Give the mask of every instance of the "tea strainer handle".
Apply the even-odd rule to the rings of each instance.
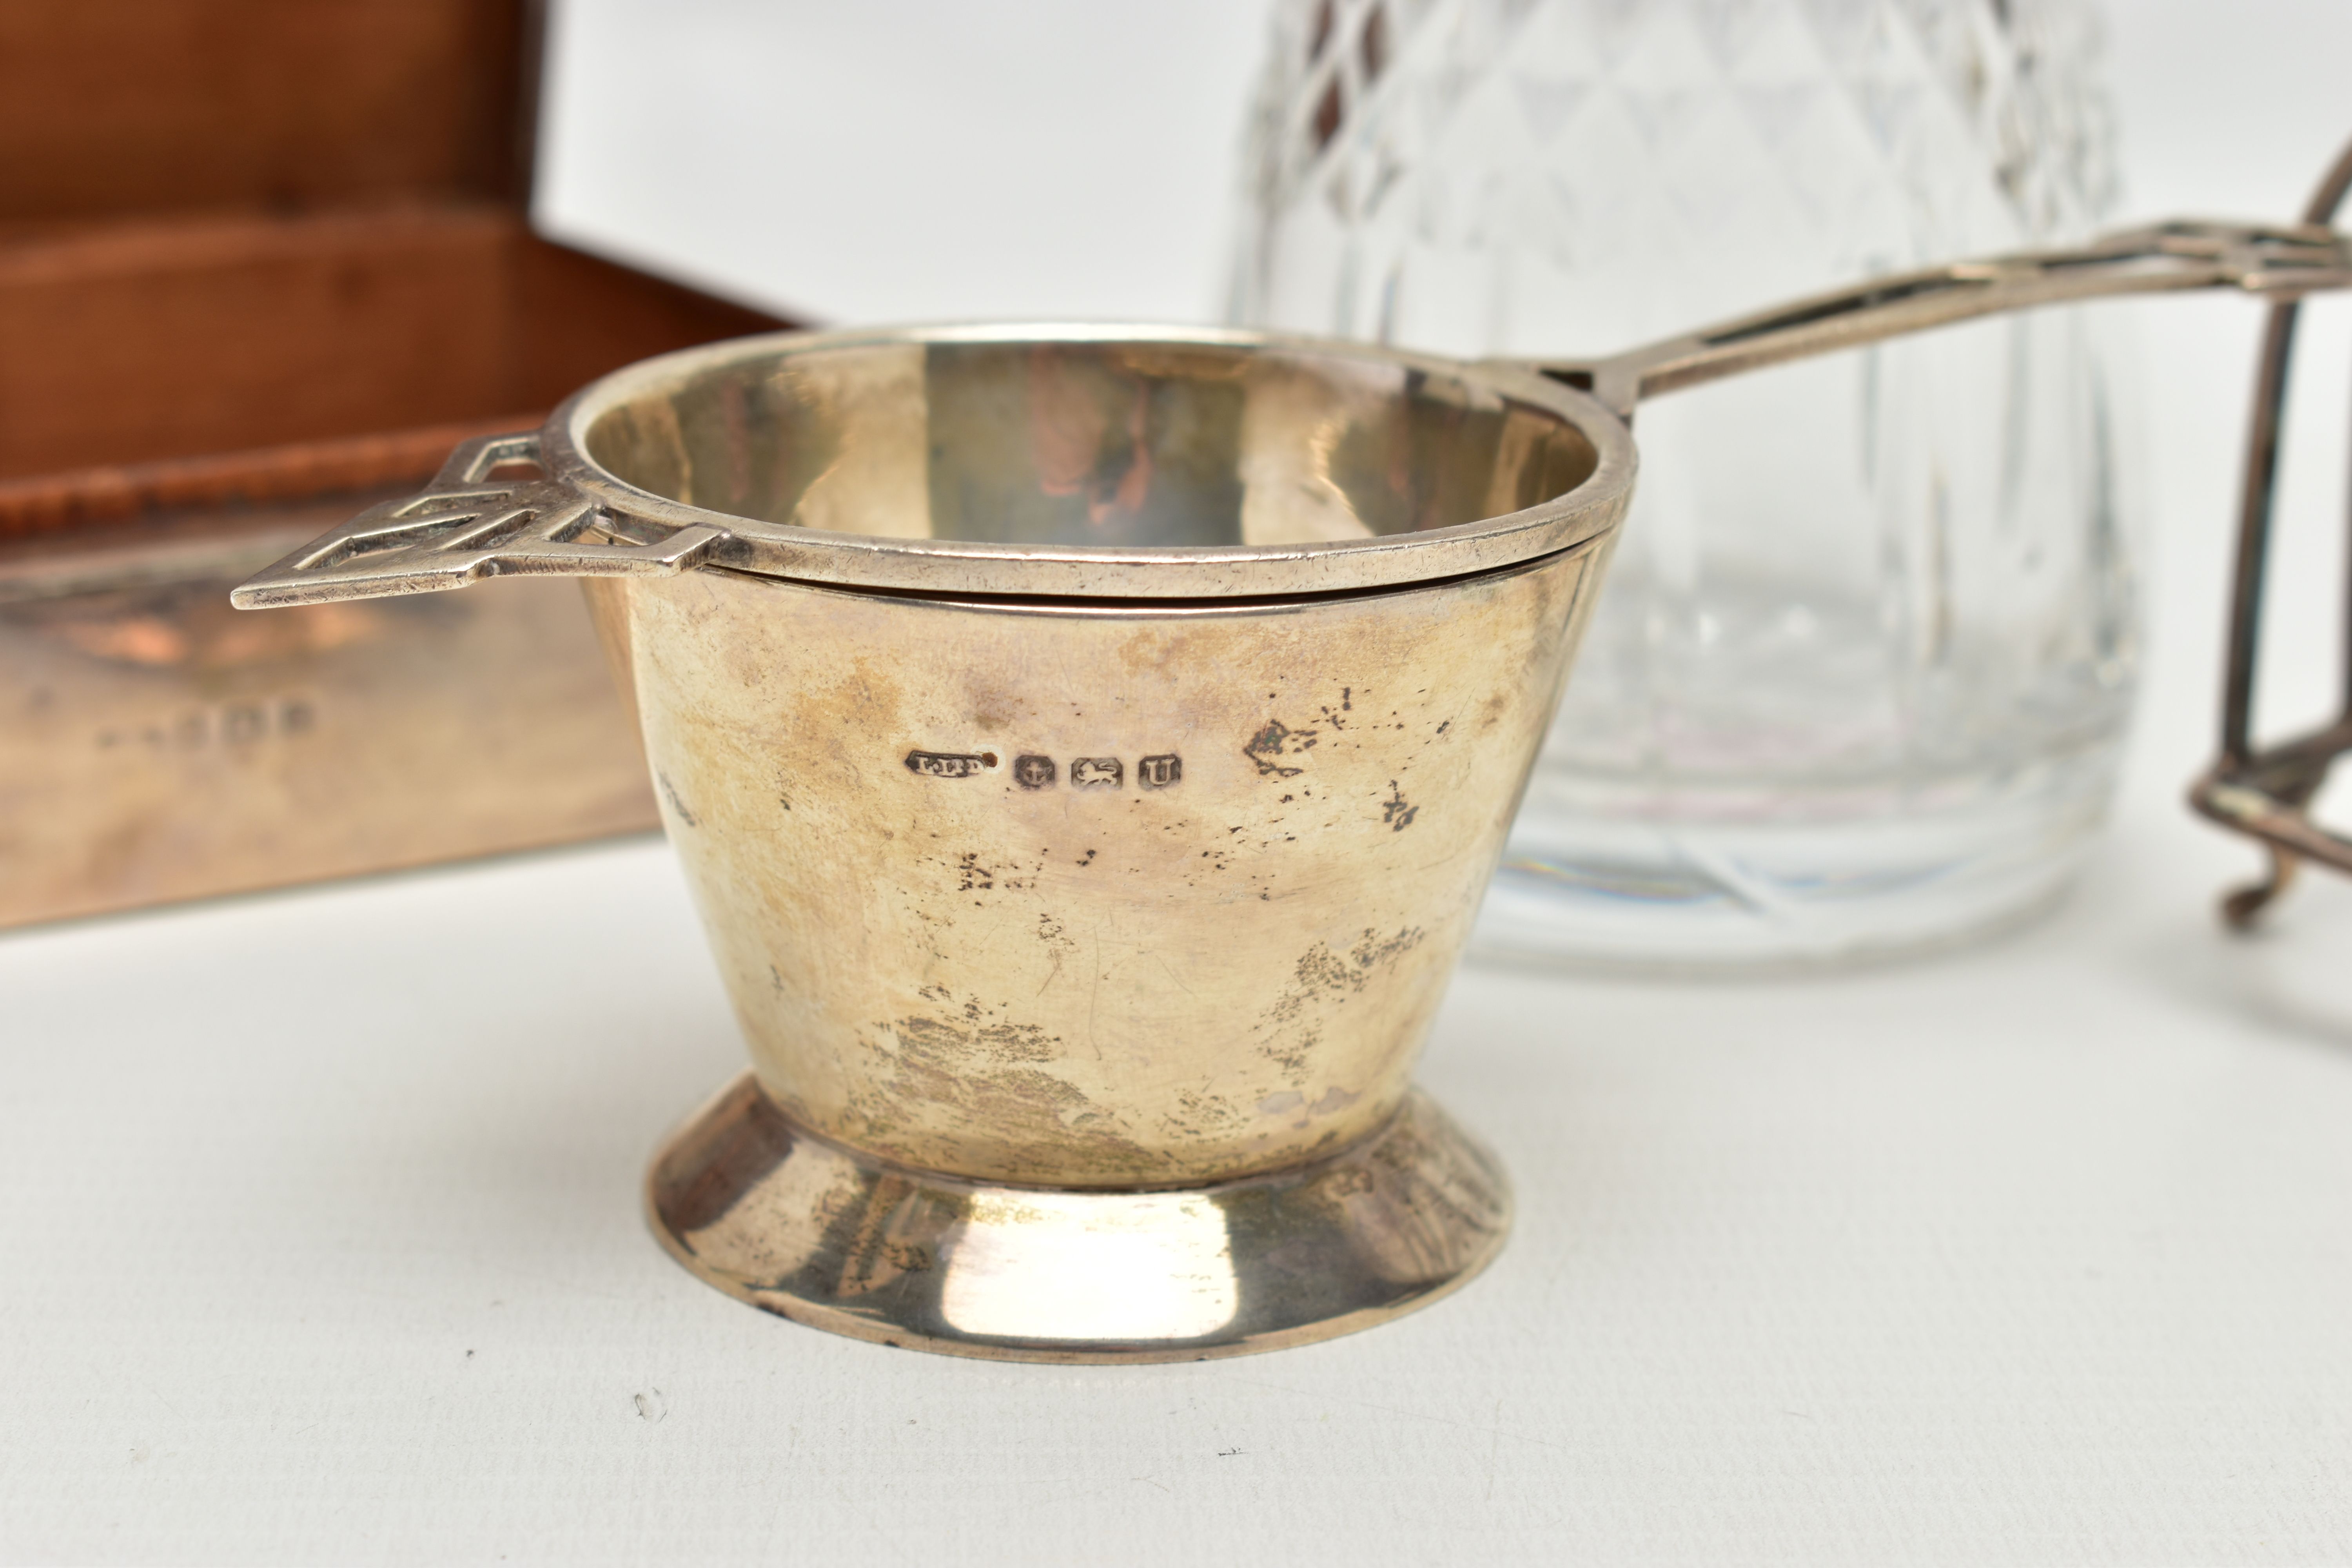
[[[415,495],[382,503],[277,563],[232,591],[232,603],[244,609],[442,590],[502,574],[603,576],[673,574],[698,563],[727,533],[705,525],[677,529],[649,542],[634,537],[648,526],[633,520],[625,534],[595,499],[546,472],[538,432],[476,437],[458,446],[428,487]]]
[[[1538,362],[1535,369],[1591,392],[1622,416],[1643,398],[1784,362],[1845,349],[1969,318],[2098,297],[2226,287],[2282,300],[2352,285],[2352,240],[2323,225],[2273,226],[2177,219],[2105,236],[2081,247],[1985,258],[1868,280],[1604,358],[1574,362]]]

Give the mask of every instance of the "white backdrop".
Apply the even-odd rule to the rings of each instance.
[[[1262,0],[556,0],[537,217],[552,235],[654,264],[809,319],[835,323],[1033,316],[1212,320],[1221,309],[1240,124],[1266,30]],[[2112,72],[2121,114],[2127,203],[2137,216],[2183,208],[2284,215],[2352,123],[2352,6],[2340,0],[2109,0]]]
[[[0,935],[0,1563],[2187,1563],[2352,1562],[2352,882],[2312,878],[2256,941],[2221,935],[2210,900],[2253,857],[2185,815],[2179,792],[2206,752],[2252,306],[2218,298],[2143,310],[2155,590],[2145,700],[2117,821],[2071,902],[2026,933],[1961,954],[1856,973],[1711,986],[1466,971],[1434,1027],[1422,1079],[1503,1154],[1519,1195],[1509,1248],[1458,1297],[1371,1333],[1235,1363],[1127,1369],[994,1365],[892,1352],[772,1321],[698,1284],[659,1253],[635,1213],[641,1162],[664,1130],[742,1063],[733,1025],[667,850],[645,841]],[[560,15],[542,216],[552,229],[762,300],[835,319],[1068,311],[1202,317],[1214,310],[1226,177],[1256,23],[1233,0],[920,5],[574,0]],[[2352,6],[2344,0],[2111,0],[2132,206],[2287,214],[2352,119]],[[2346,311],[2312,334],[2321,398],[2298,423],[2294,503],[2328,511],[2344,489]],[[2282,580],[2308,612],[2340,578],[2334,518],[2296,536]],[[2297,702],[2327,689],[2335,660],[2309,629],[2282,637]]]
[[[537,217],[550,234],[693,277],[799,318],[840,324],[975,317],[1214,317],[1231,181],[1248,83],[1265,32],[1261,0],[562,0],[551,26],[549,89]]]

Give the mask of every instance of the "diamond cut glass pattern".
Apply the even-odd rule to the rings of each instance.
[[[2137,622],[2107,318],[2067,309],[1984,321],[1665,397],[1639,411],[1644,472],[1622,547],[1480,927],[1486,952],[1633,963],[1767,965],[1934,944],[1997,926],[2044,903],[2065,883],[2105,812],[2132,690]],[[2070,0],[1281,0],[1248,138],[1232,297],[1236,320],[1464,354],[1581,355],[1609,351],[1853,279],[1969,254],[2063,243],[2092,232],[2112,203],[2111,141],[2094,10]]]

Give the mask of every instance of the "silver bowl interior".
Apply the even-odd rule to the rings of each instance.
[[[1516,512],[1567,494],[1601,466],[1593,440],[1560,413],[1497,390],[1494,377],[1373,350],[1238,341],[895,339],[771,339],[625,385],[589,419],[581,446],[593,463],[641,491],[734,517],[865,536],[1062,546],[1194,547],[1339,543],[1446,528]]]

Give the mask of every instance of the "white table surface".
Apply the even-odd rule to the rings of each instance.
[[[2315,882],[2255,942],[2217,934],[2209,895],[2242,858],[2157,799],[2128,812],[2072,903],[2028,932],[1961,956],[1828,979],[1698,986],[1465,973],[1436,1026],[1423,1079],[1508,1160],[1521,1214],[1504,1258],[1459,1296],[1371,1333],[1254,1359],[1128,1370],[969,1363],[846,1342],[762,1315],[698,1283],[659,1252],[637,1216],[638,1173],[656,1139],[740,1063],[733,1028],[667,849],[645,841],[14,935],[0,944],[0,1559],[18,1563],[658,1562],[2313,1562],[2352,1555],[2352,889]]]
[[[2308,1562],[2352,1552],[2352,887],[2316,878],[2252,942],[2218,932],[2210,896],[2252,858],[2187,818],[2173,798],[2199,753],[2209,686],[2193,628],[2156,649],[2150,705],[2119,821],[2073,900],[2033,929],[1968,953],[1840,976],[1699,985],[1465,972],[1436,1026],[1423,1079],[1507,1158],[1521,1215],[1502,1260],[1459,1296],[1372,1333],[1255,1359],[1127,1370],[979,1364],[849,1342],[764,1316],[697,1283],[659,1252],[637,1217],[637,1178],[655,1140],[741,1061],[731,1022],[667,850],[645,840],[10,935],[0,956],[0,1560],[24,1563],[1394,1561]]]
[[[1130,1370],[992,1365],[855,1344],[764,1316],[697,1283],[659,1252],[637,1216],[640,1167],[663,1131],[740,1065],[733,1026],[667,851],[644,840],[0,937],[0,1563],[640,1562],[719,1563],[2336,1562],[2352,1544],[2352,885],[2313,878],[2254,940],[2222,935],[2211,898],[2253,858],[2179,806],[2207,743],[2248,309],[2220,300],[2148,315],[2151,626],[2144,710],[2116,824],[2071,901],[2032,929],[1968,952],[1858,973],[1729,984],[1464,972],[1433,1032],[1423,1080],[1504,1153],[1518,1188],[1518,1227],[1500,1262],[1460,1295],[1372,1333],[1260,1358]],[[2312,145],[2293,166],[2210,206],[2275,210],[2322,156]],[[2341,552],[2298,544],[2286,599],[2335,578]],[[2327,685],[2310,634],[2282,638],[2305,706]],[[2331,455],[2295,482],[2325,501],[2342,476]],[[2284,108],[2270,132],[2313,139]]]

